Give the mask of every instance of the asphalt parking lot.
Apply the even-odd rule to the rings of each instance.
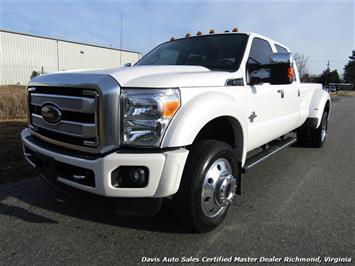
[[[102,206],[95,206],[83,200],[76,200],[67,198],[50,190],[39,178],[19,182],[0,185],[0,265],[45,265],[81,264],[90,265],[133,264],[140,263],[143,257],[155,258],[172,257],[193,257],[198,258],[219,256],[230,257],[282,257],[286,256],[311,257],[351,257],[355,259],[355,104],[355,97],[336,97],[333,102],[327,142],[322,149],[291,147],[277,154],[245,175],[243,181],[243,195],[235,201],[229,214],[223,225],[210,234],[189,234],[176,224],[168,211],[156,217],[121,217],[113,215]]]

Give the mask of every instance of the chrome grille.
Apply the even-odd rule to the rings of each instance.
[[[77,88],[41,87],[31,87],[28,89],[29,113],[30,127],[34,135],[47,141],[67,147],[97,147],[99,144],[99,124],[98,117],[99,104],[98,93],[94,90]],[[61,119],[56,123],[50,123],[45,120],[42,115],[41,110],[44,105],[52,105],[59,109],[61,113]]]

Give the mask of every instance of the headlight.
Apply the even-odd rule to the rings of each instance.
[[[122,89],[122,95],[123,131],[122,142],[123,144],[140,146],[159,146],[165,131],[170,121],[180,106],[180,94],[178,89]]]

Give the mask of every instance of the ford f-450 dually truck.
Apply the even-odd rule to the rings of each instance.
[[[241,194],[241,175],[276,152],[296,142],[302,146],[321,147],[326,139],[328,118],[331,104],[330,97],[320,84],[301,84],[298,71],[292,55],[286,46],[263,36],[253,33],[228,32],[216,34],[212,32],[206,35],[187,36],[165,42],[156,47],[133,66],[120,68],[61,72],[38,76],[29,82],[27,89],[28,107],[28,128],[22,131],[23,152],[26,160],[39,171],[45,180],[60,187],[70,189],[75,193],[88,192],[102,198],[114,198],[122,201],[121,207],[127,211],[139,209],[157,211],[164,199],[170,202],[177,216],[191,229],[198,232],[210,232],[224,220],[234,198]]]

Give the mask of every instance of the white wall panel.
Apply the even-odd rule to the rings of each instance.
[[[120,60],[122,65],[128,62],[135,63],[140,59],[141,54],[136,52],[122,51],[115,49],[97,46],[41,37],[22,34],[4,31],[0,31],[0,84],[27,84],[33,71],[41,72],[43,69],[44,73],[66,70],[93,68],[108,68],[120,66]]]

